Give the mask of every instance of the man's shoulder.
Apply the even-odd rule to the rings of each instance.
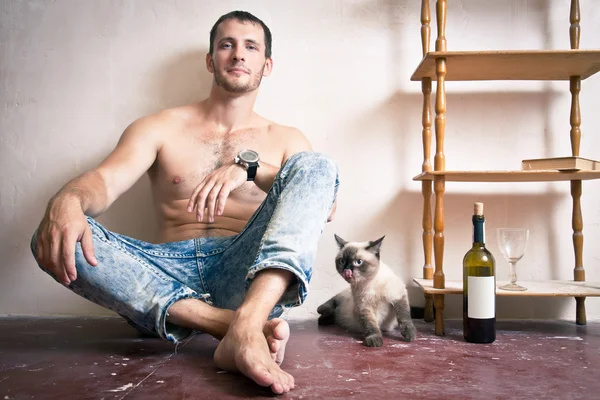
[[[158,134],[166,132],[172,132],[173,130],[183,126],[192,118],[198,114],[195,110],[193,106],[183,106],[174,108],[164,109],[141,117],[131,123],[127,130],[133,130],[142,134]]]
[[[287,138],[292,138],[305,137],[301,130],[295,127],[288,126],[271,121],[266,120],[267,125],[269,133],[275,135]]]
[[[301,130],[295,127],[279,124],[268,120],[268,129],[270,134],[274,139],[274,141],[280,143],[284,152],[283,157],[283,162],[289,157],[294,154],[301,151],[308,151],[313,149],[308,139]]]
[[[193,118],[195,119],[199,118],[199,110],[197,106],[193,105],[185,105],[187,106],[182,106],[164,109],[152,114],[150,114],[141,118],[147,120],[152,121],[156,123],[173,124],[184,123],[188,121]]]

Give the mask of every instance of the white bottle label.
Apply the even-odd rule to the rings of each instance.
[[[488,277],[468,276],[468,318],[484,319],[495,318],[495,280],[493,276]]]

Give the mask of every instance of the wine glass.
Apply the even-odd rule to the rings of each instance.
[[[499,289],[515,291],[524,291],[528,289],[517,284],[516,267],[516,263],[522,258],[527,247],[529,235],[529,230],[522,228],[497,228],[497,244],[503,257],[510,263],[509,282],[508,284],[498,286]]]

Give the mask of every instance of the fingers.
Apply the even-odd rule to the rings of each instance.
[[[65,285],[69,285],[71,282],[64,268],[61,255],[62,251],[62,242],[61,237],[57,234],[51,236],[50,241],[50,251],[49,264],[48,269],[53,272],[55,276],[59,281]]]
[[[50,259],[50,244],[48,240],[43,240],[43,236],[40,232],[38,235],[37,253],[38,261],[41,267],[46,270],[53,272],[55,270],[51,264]]]
[[[208,220],[209,224],[214,222],[215,210],[216,203],[219,196],[219,192],[220,192],[223,186],[218,184],[210,190],[206,199],[206,206],[208,213]]]
[[[223,214],[227,200],[228,197],[231,191],[231,185],[227,184],[225,184],[220,191],[217,198],[217,207],[216,211],[218,216],[224,215]]]
[[[228,165],[218,169],[203,179],[193,192],[187,206],[187,211],[191,213],[195,208],[196,212],[196,218],[198,222],[204,222],[205,216],[209,223],[213,223],[215,216],[219,216],[223,215],[228,196],[234,190],[242,185],[246,182],[246,175],[244,171],[236,165]]]
[[[77,278],[77,275],[75,265],[75,256],[74,252],[76,244],[77,238],[76,234],[71,233],[64,236],[61,243],[61,266],[69,280],[69,284]]]
[[[195,190],[188,204],[188,212],[191,212],[195,207],[196,211],[196,218],[198,222],[203,222],[214,223],[215,215],[220,216],[223,214],[228,197],[231,192],[231,184],[221,184],[210,180],[204,184],[204,187],[200,189],[200,186]]]
[[[36,239],[36,258],[42,265],[45,260],[44,253],[44,249],[45,247],[41,239],[41,235],[39,232],[38,235]]]
[[[196,208],[196,219],[198,222],[202,222],[204,217],[205,204],[207,196],[210,191],[214,185],[214,181],[212,180],[207,181],[204,178],[201,182],[192,193],[187,207],[187,211],[191,213]]]
[[[95,266],[99,263],[95,257],[92,239],[91,229],[84,219],[81,224],[77,223],[69,224],[61,228],[54,226],[46,227],[38,232],[38,239],[36,256],[41,267],[51,273],[58,281],[67,286],[77,279],[76,256],[75,252],[76,250],[77,241],[81,241],[82,250],[85,258],[91,266]]]
[[[209,214],[209,222],[214,222],[215,212],[217,216],[223,215],[225,208],[226,203],[232,189],[232,186],[229,182],[219,187],[215,186],[211,192],[209,196],[209,202],[207,203],[207,207]]]
[[[196,202],[196,211],[197,221],[199,222],[203,222],[204,218],[205,207],[207,195],[210,188],[206,186],[198,193],[198,194]]]
[[[81,238],[81,242],[82,250],[84,256],[88,263],[92,266],[97,266],[98,262],[95,255],[92,238],[92,232],[88,224],[85,229]]]
[[[196,205],[198,195],[200,191],[204,186],[204,180],[205,182],[204,178],[196,188],[195,188],[190,197],[187,208],[187,211],[191,213],[194,209]]]

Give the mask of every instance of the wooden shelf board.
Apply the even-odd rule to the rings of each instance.
[[[544,297],[587,297],[589,296],[596,297],[600,296],[600,282],[586,282],[566,281],[553,280],[549,281],[518,281],[518,284],[529,289],[525,291],[511,291],[496,289],[496,296],[522,296],[529,297],[533,296]],[[412,280],[423,289],[424,293],[429,294],[463,294],[463,285],[462,281],[454,280],[445,280],[445,289],[437,289],[433,288],[433,280],[416,278]],[[497,281],[497,286],[508,282],[506,281]]]
[[[585,170],[576,171],[539,170],[530,170],[526,171],[433,171],[420,173],[412,179],[416,181],[420,181],[433,180],[435,176],[445,176],[445,181],[462,182],[535,182],[556,181],[583,180],[600,179],[600,171],[583,171]]]
[[[418,81],[426,77],[436,80],[435,65],[435,58],[445,57],[447,61],[447,70],[446,81],[514,80],[568,80],[572,76],[580,76],[582,80],[600,71],[600,50],[549,50],[495,51],[463,51],[441,52],[429,52],[422,60],[411,77],[411,81]]]

